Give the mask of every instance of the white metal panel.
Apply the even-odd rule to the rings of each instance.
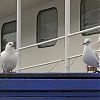
[[[17,13],[17,4],[16,0],[1,0],[0,3],[0,18],[1,18],[5,17],[10,16]],[[34,6],[42,4],[42,3],[50,1],[51,0],[22,0],[22,10],[25,10],[30,8]]]

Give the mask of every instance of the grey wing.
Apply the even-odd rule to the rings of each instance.
[[[99,60],[99,57],[96,51],[95,54],[98,60]]]
[[[0,66],[2,66],[2,62],[1,53],[0,54]]]
[[[18,58],[19,54],[16,50],[15,52],[17,60],[18,62]]]
[[[99,58],[97,52],[95,52],[96,58],[97,63],[96,61],[96,67],[99,67]]]
[[[3,64],[3,60],[1,56],[1,52],[0,55],[0,66],[2,67],[3,73],[5,72]]]

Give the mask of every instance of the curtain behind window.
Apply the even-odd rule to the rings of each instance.
[[[81,30],[83,30],[94,27],[100,25],[100,0],[81,0],[81,8],[80,6],[81,10],[81,16],[80,14],[81,18]],[[98,30],[96,30],[86,33],[82,34],[85,35],[98,34],[100,32],[99,28]]]
[[[57,9],[55,8],[49,8],[51,9],[47,9],[39,12],[37,19],[37,43],[45,41],[52,39],[57,38],[58,32],[58,18]],[[52,42],[43,44],[38,46],[38,47],[43,48],[44,47],[48,47],[52,46],[56,44],[56,41],[54,41]]]
[[[10,42],[14,42],[16,45],[16,21],[13,21],[3,24],[1,31],[1,51],[3,51],[4,50],[7,43]]]

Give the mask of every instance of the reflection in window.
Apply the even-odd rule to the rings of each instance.
[[[4,50],[7,43],[12,41],[13,42],[16,44],[16,21],[13,21],[3,24],[1,31],[1,51],[3,51]]]
[[[43,10],[38,13],[37,20],[37,43],[45,41],[52,39],[57,38],[58,32],[58,16],[57,9],[55,8],[48,8],[50,9]],[[47,43],[37,46],[40,48],[48,47],[53,46],[56,44],[56,41],[51,42]]]
[[[81,0],[81,8],[80,6],[81,10],[81,16],[80,14],[81,18],[81,30],[83,30],[94,27],[100,25],[100,0]],[[98,30],[95,30],[87,33],[81,34],[85,36],[87,35],[96,34],[100,33],[100,32],[99,28]]]

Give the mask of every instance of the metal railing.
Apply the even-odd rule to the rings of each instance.
[[[30,48],[43,44],[51,42],[58,40],[65,39],[65,36],[62,36],[60,37],[46,41],[38,43],[31,45],[19,48],[19,50],[22,50]],[[33,68],[46,65],[55,63],[59,62],[64,61],[64,59],[60,59],[60,60],[53,61],[44,63],[31,66],[19,68],[18,70],[21,70],[19,71],[26,69]]]
[[[68,35],[68,37],[73,36],[87,32],[94,31],[92,30],[100,29],[100,25],[95,27],[94,27],[84,30],[72,33]]]
[[[19,48],[19,50],[21,50],[29,48],[43,44],[51,42],[58,40],[63,39],[66,37],[64,36],[60,36],[62,37],[57,37],[59,38],[52,39],[42,42],[31,45]]]
[[[100,26],[98,26],[91,28],[81,31],[76,32],[74,33],[70,33],[70,0],[65,0],[65,36],[60,37],[46,41],[39,43],[38,43],[31,45],[23,47],[19,46],[21,45],[21,0],[17,0],[17,49],[19,52],[19,55],[20,53],[20,50],[22,50],[30,48],[43,44],[58,40],[65,39],[65,66],[66,68],[70,68],[70,64],[69,63],[70,61],[69,60],[73,58],[76,58],[82,56],[82,54],[77,55],[69,57],[68,56],[68,42],[69,40],[68,39],[72,36],[73,36],[87,32],[95,30],[100,28]],[[56,60],[58,61],[53,61],[41,64],[36,65],[33,67],[37,66],[36,67],[44,65],[53,63],[63,61],[61,60]],[[20,62],[21,61],[19,60],[19,65],[18,63],[17,67],[18,65],[17,70],[22,70],[30,68],[32,68],[32,66],[23,68],[19,68]],[[19,58],[20,59],[21,59],[20,55]]]
[[[36,65],[32,66],[24,67],[25,68],[21,68],[18,70],[22,70],[26,69],[38,67],[46,65],[55,63],[60,62],[65,60],[63,59],[59,59],[59,60],[48,62]]]
[[[20,48],[18,49],[21,50],[28,49],[29,48],[37,46],[43,44],[48,43],[53,41],[60,40],[65,38],[65,36],[62,36],[60,37],[46,41],[38,43],[31,45]],[[63,59],[59,59],[59,60],[48,62],[40,64],[34,65],[35,66],[30,66],[22,68],[19,68],[19,70],[30,69],[28,68],[33,68],[46,65],[55,63],[60,62],[65,60]],[[91,31],[95,30],[100,28],[100,26],[95,26],[97,27],[94,27],[81,31],[70,34],[68,34],[68,38],[70,38],[72,36],[80,34]],[[68,57],[68,60],[75,58],[80,57],[83,55],[81,54],[77,55],[76,55]],[[100,52],[100,50],[95,50],[98,52]]]

